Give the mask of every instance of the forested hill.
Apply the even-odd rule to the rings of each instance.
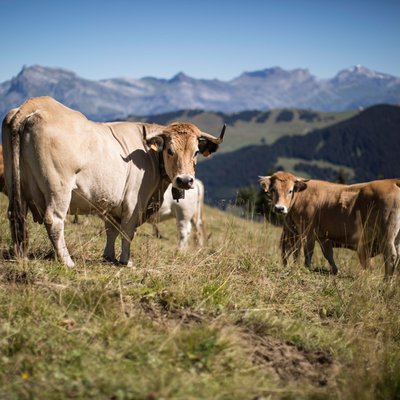
[[[400,176],[400,106],[378,105],[369,108],[349,119],[324,128],[315,130],[303,136],[287,136],[279,139],[271,145],[250,146],[225,154],[216,155],[206,163],[200,163],[198,167],[197,176],[204,181],[207,189],[207,196],[208,200],[215,203],[225,199],[230,200],[234,199],[238,188],[252,184],[257,184],[258,175],[264,175],[278,169],[288,169],[300,175],[315,178],[334,180],[340,171],[344,171],[349,181],[362,181]]]

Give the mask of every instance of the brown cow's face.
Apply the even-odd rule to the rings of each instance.
[[[274,206],[274,212],[286,215],[289,211],[296,192],[297,192],[307,189],[307,179],[297,177],[287,172],[278,172],[270,176],[260,177],[260,184],[263,189],[269,196]]]
[[[166,137],[163,151],[163,155],[165,170],[172,183],[173,187],[180,189],[191,189],[194,183],[195,171],[199,149],[197,135],[190,132],[183,134],[172,134]]]
[[[165,171],[171,181],[174,188],[181,189],[190,189],[193,187],[195,175],[195,169],[197,162],[197,154],[202,153],[205,157],[218,150],[218,143],[222,141],[223,136],[219,139],[200,131],[195,125],[188,123],[174,123],[168,126],[157,128],[161,131],[154,135],[154,134],[147,140],[147,144],[154,150],[161,152],[163,158]]]

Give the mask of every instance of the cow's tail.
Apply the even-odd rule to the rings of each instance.
[[[196,219],[197,237],[197,241],[200,246],[206,245],[207,239],[207,235],[204,216],[204,187],[201,181],[197,180],[195,181],[197,193],[197,208]]]
[[[26,256],[27,240],[26,217],[26,206],[23,200],[21,188],[21,172],[20,165],[21,143],[21,134],[24,128],[24,124],[26,119],[26,114],[22,112],[22,106],[14,115],[9,123],[5,123],[2,127],[6,129],[6,135],[3,134],[3,137],[8,136],[11,147],[11,181],[9,197],[9,206],[8,213],[10,222],[11,234],[14,246],[15,255],[22,257]]]

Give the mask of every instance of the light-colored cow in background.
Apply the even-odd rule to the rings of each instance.
[[[293,233],[287,230],[282,237],[281,245],[296,253],[299,249],[299,241],[290,235],[299,235],[299,239],[304,243],[305,260],[306,266],[310,268],[315,241],[318,241],[325,257],[329,263],[333,274],[337,274],[337,268],[333,256],[333,248],[341,246],[357,251],[361,265],[365,268],[369,266],[370,258],[381,253],[384,258],[386,279],[391,277],[400,259],[400,179],[388,179],[350,185],[344,185],[316,180],[309,180],[297,177],[287,172],[278,172],[270,176],[260,177],[260,185],[271,197],[276,212],[286,215],[289,223],[286,228],[294,227]]]
[[[149,221],[152,225],[154,234],[158,237],[161,237],[160,233],[157,226],[158,223],[175,217],[179,238],[178,246],[180,250],[187,248],[190,235],[193,226],[196,235],[195,238],[197,246],[201,246],[205,245],[206,235],[204,220],[204,184],[196,178],[193,187],[185,192],[185,198],[178,201],[174,200],[172,194],[172,185],[169,185],[164,195],[164,201],[159,211],[151,217]]]

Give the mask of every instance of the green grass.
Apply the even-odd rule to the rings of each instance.
[[[289,109],[293,114],[293,118],[287,121],[279,121],[278,117],[283,110],[279,109],[270,110],[270,116],[265,120],[261,122],[256,120],[264,113],[262,111],[248,120],[239,119],[230,124],[228,119],[241,113],[225,114],[225,118],[218,113],[203,111],[204,112],[193,113],[189,110],[184,112],[177,120],[190,122],[196,125],[202,130],[215,135],[219,134],[224,123],[228,123],[224,144],[219,150],[219,153],[231,152],[246,146],[264,144],[271,144],[283,137],[289,135],[305,135],[313,130],[322,128],[339,123],[356,115],[358,111],[356,110],[340,112],[329,112],[311,111],[309,112],[316,115],[315,119],[309,120],[301,118],[301,114],[307,113],[308,111],[293,109]],[[176,117],[172,117],[168,119],[164,123],[170,123],[175,122]],[[198,161],[202,162],[201,157]]]
[[[340,271],[337,277],[309,271],[300,265],[281,266],[278,247],[280,228],[241,219],[206,207],[207,228],[210,235],[208,246],[202,249],[191,248],[186,254],[176,253],[175,221],[159,224],[166,240],[157,240],[150,235],[151,226],[142,226],[132,245],[136,267],[129,269],[105,264],[100,261],[105,238],[101,221],[95,217],[81,218],[79,225],[67,224],[66,239],[77,266],[71,270],[45,257],[51,248],[43,227],[30,222],[31,260],[27,262],[0,259],[0,398],[11,399],[95,398],[102,399],[392,399],[400,398],[400,294],[398,276],[391,285],[383,283],[382,259],[377,258],[371,271],[360,271],[354,251],[335,250]],[[10,241],[6,216],[6,198],[0,194],[0,244],[3,254],[9,247]],[[317,250],[314,264],[329,268]]]

